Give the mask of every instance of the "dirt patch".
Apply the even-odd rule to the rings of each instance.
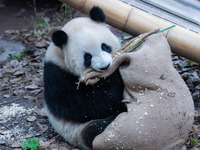
[[[42,108],[44,107],[43,100],[43,77],[44,55],[50,42],[50,36],[53,30],[59,29],[70,19],[85,15],[71,8],[66,7],[55,1],[48,1],[46,0],[41,2],[42,4],[37,3],[37,14],[35,13],[32,2],[24,0],[19,2],[18,1],[6,0],[5,3],[5,7],[0,8],[0,40],[3,39],[15,42],[20,42],[25,45],[26,49],[21,55],[11,55],[5,65],[0,68],[0,149],[20,149],[19,144],[22,144],[26,140],[35,137],[40,140],[40,143],[43,148],[50,149],[63,149],[70,150],[72,149],[53,129],[45,115]],[[198,144],[200,130],[199,122],[200,104],[200,80],[199,76],[200,74],[199,65],[184,58],[173,55],[173,59],[174,65],[189,87],[195,101],[196,111],[194,130],[191,135],[192,139],[196,133],[196,140]],[[131,37],[129,35],[114,28],[110,29],[124,42]],[[194,145],[188,144],[188,149]],[[29,20],[23,18],[25,17]]]
[[[18,1],[10,0],[3,0],[5,1],[0,1],[0,35],[4,33],[4,31],[9,30],[16,30],[25,29],[28,27],[30,27],[30,23],[32,20],[32,16],[36,15],[35,14],[33,0],[22,0]],[[50,0],[44,0],[40,1],[36,1],[35,5],[36,5],[37,10],[40,11],[45,10],[49,12],[49,13],[61,5],[60,4],[58,1]]]

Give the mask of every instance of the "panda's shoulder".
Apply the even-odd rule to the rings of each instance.
[[[44,79],[46,84],[55,82],[56,85],[62,85],[67,84],[69,86],[74,84],[69,84],[72,83],[77,82],[78,78],[79,77],[75,76],[71,73],[65,69],[63,68],[59,65],[51,61],[46,61],[44,65]]]

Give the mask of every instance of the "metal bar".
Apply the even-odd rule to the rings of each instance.
[[[170,9],[168,9],[168,8],[156,3],[151,1],[152,0],[141,0],[144,2],[158,8],[167,12],[174,15],[179,17],[183,19],[188,21],[197,25],[200,25],[200,22],[198,22],[184,15],[174,11]]]

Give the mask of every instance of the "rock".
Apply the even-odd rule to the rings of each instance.
[[[196,101],[200,99],[200,90],[197,90],[193,93],[192,94],[193,100]]]
[[[50,147],[52,150],[58,150],[57,147],[57,145],[55,144],[51,144]]]
[[[17,71],[13,74],[16,76],[19,76],[24,74],[25,73],[21,71]]]
[[[7,119],[2,116],[0,116],[0,124],[6,123],[7,121]],[[1,143],[0,142],[0,144],[1,144]]]
[[[27,95],[24,96],[25,99],[34,100],[35,98],[35,97]]]
[[[41,140],[40,142],[40,146],[44,148],[45,148],[49,147],[50,143],[49,141],[45,141],[45,142]]]
[[[21,80],[21,78],[13,78],[15,79],[11,79],[10,81],[12,84],[16,84],[17,82]]]
[[[25,89],[30,90],[34,90],[38,88],[38,86],[34,84],[30,84],[32,85],[25,86]]]
[[[25,94],[25,91],[20,89],[18,90],[13,91],[13,95],[21,95]]]
[[[4,98],[9,98],[10,96],[10,94],[6,94],[5,93]]]
[[[30,116],[26,119],[30,122],[32,122],[36,120],[36,117],[34,116]]]
[[[10,65],[13,67],[17,67],[19,63],[19,61],[17,60],[11,60]]]
[[[29,93],[36,95],[41,92],[41,89],[35,89],[37,90],[33,90]]]
[[[47,116],[45,108],[40,109],[38,112],[37,112],[39,116],[44,117],[46,117]]]
[[[199,148],[193,148],[190,150],[199,150]]]
[[[200,84],[196,86],[196,89],[200,90]]]
[[[11,147],[14,148],[19,148],[20,146],[20,142],[16,142],[14,143],[13,143]]]
[[[46,42],[45,41],[41,41],[37,43],[36,42],[36,47],[43,48],[43,47],[47,47],[48,46]]]
[[[9,54],[11,54],[15,56],[21,55],[19,54],[22,53],[25,49],[25,47],[20,43],[14,43],[4,40],[0,40],[0,66],[4,64],[5,61],[9,58]]]

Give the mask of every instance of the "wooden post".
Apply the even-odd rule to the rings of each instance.
[[[93,6],[98,6],[103,9],[106,14],[107,17],[106,22],[112,26],[117,28],[132,35],[136,36],[142,33],[147,32],[148,32],[157,28],[159,28],[163,29],[173,25],[172,23],[163,19],[159,18],[139,9],[117,0],[60,0],[60,1],[69,5],[83,12],[84,13],[88,14],[90,10]],[[164,34],[166,37],[172,49],[172,52],[176,54],[184,57],[194,61],[200,63],[200,34],[199,34],[177,25],[175,28],[169,30],[164,32]]]

